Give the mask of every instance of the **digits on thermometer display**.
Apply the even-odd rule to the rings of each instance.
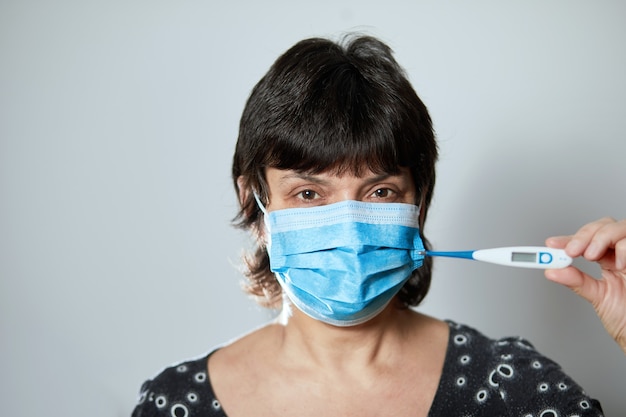
[[[537,253],[535,252],[512,252],[511,256],[511,260],[514,262],[536,262],[537,258]]]

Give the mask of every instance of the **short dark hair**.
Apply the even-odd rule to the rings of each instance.
[[[242,114],[232,169],[232,177],[237,193],[245,197],[233,222],[237,227],[258,232],[263,220],[262,214],[254,199],[252,189],[267,203],[268,192],[265,176],[265,168],[291,169],[309,173],[319,173],[331,170],[338,172],[350,171],[357,176],[364,167],[378,173],[397,174],[403,166],[410,170],[421,206],[420,228],[425,245],[430,246],[422,231],[435,184],[435,168],[438,152],[430,116],[387,45],[373,37],[351,35],[339,42],[318,38],[300,41],[280,56],[253,89]],[[270,270],[268,253],[263,244],[258,244],[254,253],[246,257],[247,290],[264,306],[278,307],[282,301],[281,287]],[[430,258],[426,258],[423,267],[417,269],[398,294],[397,299],[405,307],[418,305],[430,288],[432,264]]]

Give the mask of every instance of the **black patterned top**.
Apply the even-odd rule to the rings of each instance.
[[[457,417],[500,416],[531,417],[602,416],[602,410],[599,402],[587,396],[580,386],[562,371],[559,365],[537,352],[530,343],[520,338],[507,338],[492,340],[472,328],[449,321],[450,335],[441,379],[429,413],[430,417]],[[166,368],[153,379],[146,381],[142,386],[137,404],[131,417],[227,417],[213,391],[207,369],[208,354],[198,359],[191,360]]]

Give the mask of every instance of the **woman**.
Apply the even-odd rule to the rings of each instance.
[[[254,234],[259,248],[247,259],[249,290],[263,306],[282,308],[280,319],[216,350],[205,357],[172,366],[144,384],[133,417],[162,416],[428,416],[519,416],[602,415],[599,403],[590,397],[552,361],[534,350],[531,344],[520,338],[492,340],[466,325],[437,320],[408,308],[418,305],[429,290],[432,263],[419,252],[429,246],[423,228],[434,186],[437,148],[429,115],[386,45],[370,37],[348,39],[343,46],[324,39],[304,39],[281,56],[254,88],[242,115],[232,174],[241,205],[236,224]],[[605,233],[614,237],[593,255],[606,269],[619,240],[622,272],[626,234],[622,223],[604,221]],[[568,251],[582,254],[595,233],[572,239]],[[575,271],[554,273],[549,278],[573,285]],[[554,238],[549,244],[564,247],[571,238]]]

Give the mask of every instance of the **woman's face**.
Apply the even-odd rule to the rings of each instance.
[[[269,203],[267,207],[269,211],[291,208],[298,208],[318,206],[330,204],[345,200],[353,200],[367,202],[398,203],[417,204],[416,191],[412,178],[408,169],[402,169],[400,173],[396,175],[374,173],[367,169],[362,170],[362,175],[357,177],[348,171],[339,175],[333,171],[316,174],[310,174],[292,170],[282,170],[274,168],[266,168],[266,179],[269,190]]]

